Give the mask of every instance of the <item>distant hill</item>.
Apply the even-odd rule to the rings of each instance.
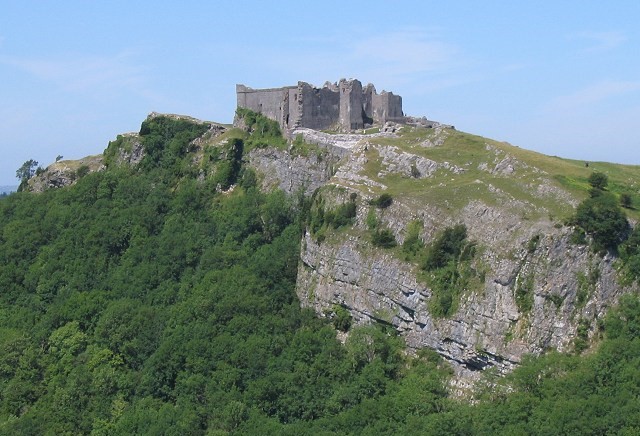
[[[15,185],[13,186],[0,186],[0,194],[7,193],[15,192],[17,190],[17,186]]]

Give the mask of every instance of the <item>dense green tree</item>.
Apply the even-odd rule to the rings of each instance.
[[[32,159],[29,159],[22,164],[16,171],[16,177],[20,182],[18,189],[18,191],[22,191],[26,184],[29,179],[34,176],[38,167],[38,162]]]
[[[596,197],[592,197],[585,200],[577,207],[575,218],[575,223],[579,226],[589,235],[593,238],[594,245],[597,250],[607,249],[608,250],[616,250],[619,244],[623,242],[628,235],[630,226],[624,213],[613,195],[609,193],[604,193]]]

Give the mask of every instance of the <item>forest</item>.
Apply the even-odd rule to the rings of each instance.
[[[640,434],[640,298],[629,294],[602,320],[596,344],[583,353],[563,354],[552,352],[526,359],[518,369],[502,379],[489,371],[467,399],[450,394],[451,368],[433,351],[424,349],[415,356],[405,353],[402,339],[386,325],[352,327],[343,313],[336,323],[299,306],[295,290],[301,234],[311,221],[309,200],[302,196],[288,196],[277,190],[266,193],[257,188],[257,175],[243,164],[242,154],[261,138],[234,139],[225,155],[210,158],[215,171],[199,180],[189,152],[190,145],[207,127],[166,117],[144,122],[140,132],[147,154],[139,166],[109,164],[107,170],[83,175],[74,186],[40,193],[19,192],[0,199],[0,434],[102,435],[347,434],[457,434],[461,435],[568,434]],[[639,270],[638,234],[633,234],[634,245],[624,245],[622,254],[635,261],[633,273]],[[350,332],[344,345],[336,337],[336,327]],[[114,155],[115,141],[104,155]]]

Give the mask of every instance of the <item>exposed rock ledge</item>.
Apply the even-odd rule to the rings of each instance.
[[[29,180],[29,190],[35,192],[42,192],[51,188],[58,188],[74,184],[82,175],[92,172],[104,170],[103,155],[95,155],[76,160],[62,160],[51,164],[40,174],[36,175]]]

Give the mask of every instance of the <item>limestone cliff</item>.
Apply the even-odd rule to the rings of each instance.
[[[502,373],[510,370],[527,354],[552,349],[571,351],[578,335],[584,340],[597,336],[599,319],[621,294],[632,289],[618,284],[612,256],[593,254],[587,246],[570,242],[572,229],[562,223],[585,195],[557,177],[558,170],[585,177],[590,171],[583,164],[547,157],[436,125],[433,129],[402,127],[399,133],[368,135],[330,135],[305,130],[304,138],[341,156],[331,176],[318,168],[319,162],[298,165],[280,156],[253,158],[252,162],[268,178],[281,180],[287,187],[300,178],[300,172],[305,170],[318,188],[316,202],[321,198],[327,210],[353,200],[357,208],[353,226],[331,229],[319,239],[308,229],[303,239],[297,289],[301,304],[314,308],[320,316],[330,316],[336,304],[348,309],[356,324],[378,322],[390,324],[400,332],[410,349],[432,348],[452,363],[464,384],[492,366]],[[387,249],[373,247],[367,223],[374,215],[379,227],[389,229],[401,245],[411,222],[422,223],[421,239],[428,244],[443,228],[463,223],[479,249],[473,267],[480,271],[478,284],[462,291],[456,312],[446,317],[433,316],[428,306],[433,292],[417,264],[403,260],[399,247]],[[386,210],[371,206],[371,201],[383,192],[390,193],[394,201]],[[518,291],[531,301],[530,307],[520,307],[515,299]]]

